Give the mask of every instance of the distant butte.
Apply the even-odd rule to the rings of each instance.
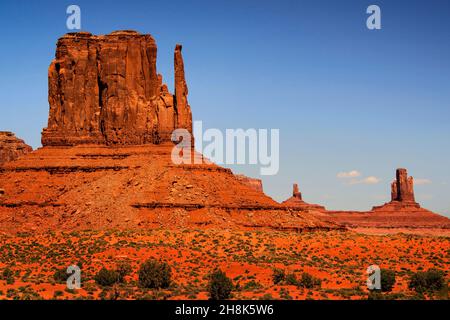
[[[381,228],[390,229],[395,228],[399,229],[403,228],[408,229],[431,229],[435,228],[442,229],[450,229],[450,219],[422,208],[415,200],[414,189],[414,181],[412,177],[408,177],[407,170],[403,168],[396,169],[396,177],[391,186],[391,201],[383,205],[373,207],[371,211],[365,212],[331,211],[326,212],[325,220],[330,221],[354,228]]]
[[[21,139],[17,138],[12,132],[4,131],[0,131],[0,166],[5,163],[11,161],[15,160],[24,155],[32,151],[32,148],[28,145]]]
[[[294,183],[296,184],[293,184],[293,192],[292,197],[291,197],[283,202],[281,203],[284,205],[290,207],[294,207],[301,208],[305,210],[322,211],[326,211],[325,207],[320,205],[307,203],[308,202],[303,201],[301,192],[299,191],[298,184]]]

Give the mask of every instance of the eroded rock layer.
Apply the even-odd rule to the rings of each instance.
[[[240,174],[235,175],[235,177],[243,183],[251,187],[255,190],[262,193],[263,191],[263,186],[262,181],[261,179],[251,178],[247,176]]]
[[[15,136],[14,133],[6,131],[0,131],[0,166],[5,163],[16,159],[23,155],[24,155],[32,151],[32,148],[23,141]]]
[[[168,143],[157,145],[123,146],[119,147],[84,145],[69,147],[46,147],[39,149],[16,161],[10,162],[0,169],[0,188],[5,191],[0,200],[0,231],[10,233],[25,231],[66,230],[83,230],[153,228],[194,228],[199,227],[251,229],[260,228],[300,231],[343,229],[335,224],[322,221],[311,212],[280,205],[265,194],[242,182],[228,169],[213,164],[173,165],[170,156],[173,145]]]

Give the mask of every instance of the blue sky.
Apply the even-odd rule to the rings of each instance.
[[[0,33],[3,45],[0,54],[0,130],[11,130],[34,147],[40,146],[40,132],[46,125],[48,112],[47,91],[47,69],[53,57],[57,38],[66,33],[66,7],[71,4],[80,5],[82,14],[82,29],[99,35],[120,29],[133,29],[154,35],[158,45],[158,69],[171,89],[173,80],[173,51],[175,43],[182,43],[189,91],[189,99],[195,120],[202,120],[204,128],[280,128],[280,170],[277,175],[263,177],[265,192],[278,201],[290,196],[292,183],[297,181],[306,201],[323,204],[332,209],[365,210],[389,200],[389,186],[397,167],[405,167],[421,184],[416,186],[416,198],[425,207],[450,216],[450,170],[448,165],[450,154],[450,29],[450,2],[444,0],[396,1],[260,1],[247,0],[235,1],[55,1],[2,1],[0,5]],[[375,3],[381,7],[382,30],[366,29],[366,7]],[[231,166],[235,172],[258,176],[258,168],[246,166]],[[338,172],[358,171],[362,174],[351,183],[352,178],[337,178]],[[367,176],[379,179],[378,183],[367,183]]]

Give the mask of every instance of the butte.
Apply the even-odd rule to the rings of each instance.
[[[153,228],[192,228],[203,227],[251,229],[262,228],[297,231],[343,229],[335,223],[319,220],[314,213],[299,206],[281,205],[263,193],[261,182],[232,174],[231,170],[212,164],[175,165],[171,160],[172,141],[171,134],[174,129],[182,128],[192,132],[192,118],[184,69],[181,45],[176,45],[174,55],[174,94],[170,93],[156,69],[157,47],[152,36],[130,31],[119,31],[98,36],[85,32],[66,34],[58,40],[55,58],[51,63],[48,73],[49,124],[42,132],[42,147],[3,164],[0,171],[0,231],[8,233],[54,230],[87,230]],[[192,157],[203,157],[193,150]]]
[[[351,228],[359,229],[361,232],[365,229],[383,229],[388,232],[391,229],[402,229],[409,230],[413,229],[417,231],[424,230],[440,230],[448,235],[450,228],[450,219],[423,208],[416,202],[414,192],[414,182],[413,177],[408,177],[407,170],[403,168],[398,168],[396,172],[395,180],[391,183],[391,201],[380,206],[374,206],[371,211],[365,212],[325,211],[321,219],[336,223]]]

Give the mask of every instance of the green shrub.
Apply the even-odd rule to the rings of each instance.
[[[286,284],[289,285],[296,285],[296,286],[298,285],[298,281],[296,275],[294,273],[290,273],[286,275],[285,280]]]
[[[103,267],[95,276],[94,278],[96,283],[102,286],[111,286],[114,284],[119,282],[120,278],[120,276],[118,272],[113,270],[109,270]]]
[[[309,274],[310,273],[303,272],[300,280],[298,283],[298,285],[304,288],[311,289],[315,287],[320,287],[321,285],[321,279],[315,277]]]
[[[384,292],[391,292],[395,284],[396,280],[395,272],[391,270],[387,269],[382,269],[380,270],[381,284],[381,291]]]
[[[409,286],[410,289],[415,291],[420,294],[427,293],[435,292],[443,289],[446,285],[443,272],[435,269],[431,269],[425,272],[417,272],[412,275],[410,279]]]
[[[209,281],[208,288],[210,299],[215,300],[222,300],[230,298],[233,287],[232,280],[226,276],[226,274],[219,269],[217,269],[211,273]]]
[[[14,276],[14,272],[8,267],[7,267],[3,270],[2,275],[2,279],[6,281],[7,284],[14,284],[15,281]]]
[[[57,269],[53,275],[53,279],[58,283],[66,283],[67,280],[70,275],[69,273],[68,275],[66,268],[60,268],[62,269]]]
[[[285,270],[278,269],[274,269],[273,272],[272,278],[275,285],[279,284],[285,280],[286,279],[286,275],[284,271]]]
[[[166,288],[170,286],[171,280],[171,268],[167,263],[163,262],[159,262],[153,259],[149,259],[141,265],[138,275],[139,277],[139,283],[141,287],[148,288]]]
[[[117,267],[116,271],[118,274],[119,278],[119,282],[123,283],[125,281],[124,277],[132,273],[132,268],[130,264],[125,262],[121,262]]]

